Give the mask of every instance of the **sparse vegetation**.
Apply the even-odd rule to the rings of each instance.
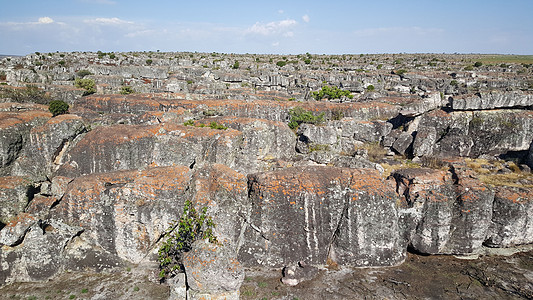
[[[75,85],[78,89],[79,88],[85,89],[84,96],[86,95],[90,95],[91,94],[96,93],[96,85],[94,81],[94,80],[86,78],[76,78],[75,81]]]
[[[353,99],[353,95],[348,91],[340,89],[339,88],[334,86],[332,87],[328,85],[326,85],[322,87],[320,91],[316,91],[311,93],[312,97],[319,101],[325,98],[326,99],[339,99],[343,97],[346,97],[350,99]]]
[[[120,94],[125,95],[131,94],[135,93],[134,89],[130,86],[122,86],[120,90]]]
[[[65,102],[61,100],[51,100],[49,104],[49,110],[52,114],[55,118],[55,116],[68,113],[69,105]]]
[[[26,102],[42,104],[48,104],[50,100],[50,96],[46,94],[45,90],[42,90],[35,85],[28,84],[25,88],[0,87],[0,98],[10,99],[14,102],[24,103]]]
[[[302,123],[316,124],[320,124],[324,122],[324,113],[322,113],[317,116],[315,116],[312,112],[308,111],[301,107],[295,107],[289,111],[290,120],[288,124],[289,127],[294,130],[298,128]]]
[[[86,76],[93,75],[93,73],[88,70],[81,70],[77,72],[76,71],[76,76],[80,78],[84,78]]]
[[[166,239],[158,250],[160,272],[158,277],[162,280],[172,277],[183,268],[182,263],[182,256],[184,252],[190,251],[192,243],[197,240],[207,239],[212,243],[219,243],[213,232],[215,225],[211,217],[207,215],[207,207],[202,208],[198,213],[190,200],[186,200],[184,206],[183,212],[179,221],[171,223],[164,236]]]

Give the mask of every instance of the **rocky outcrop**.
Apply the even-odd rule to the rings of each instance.
[[[363,266],[389,266],[402,263],[406,250],[402,248],[399,233],[396,203],[397,197],[392,188],[382,180],[377,171],[327,167],[311,167],[295,168],[256,174],[249,176],[250,199],[252,203],[252,209],[245,236],[245,242],[241,248],[239,256],[240,261],[247,265],[282,266],[303,260],[311,264],[325,264],[328,259],[342,265]]]
[[[0,177],[0,223],[8,223],[11,219],[15,218],[18,214],[23,212],[30,200],[28,195],[33,193],[30,192],[31,186],[31,182],[28,178],[16,176],[9,176],[5,177]]]
[[[529,93],[519,92],[511,92],[491,91],[489,92],[484,92],[473,95],[467,95],[460,97],[454,97],[451,102],[453,110],[487,110],[499,108],[524,108],[533,106],[533,95]]]

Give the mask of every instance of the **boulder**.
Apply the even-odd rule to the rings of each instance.
[[[190,251],[183,254],[183,263],[186,275],[189,295],[191,299],[239,299],[239,289],[244,279],[245,274],[243,268],[237,259],[235,252],[224,246],[215,244],[205,240],[198,240],[193,243]]]
[[[41,126],[33,127],[30,131],[28,142],[23,147],[19,157],[14,164],[12,171],[13,175],[28,176],[34,181],[42,181],[52,177],[52,175],[62,163],[63,157],[70,145],[76,137],[86,130],[84,123],[80,117],[66,114],[57,116],[49,120]]]
[[[533,194],[531,189],[515,187],[498,187],[494,197],[493,212],[490,227],[485,245],[492,247],[510,247],[518,245],[533,243],[533,216],[531,213],[533,210]]]
[[[408,155],[409,153],[409,149],[413,141],[413,135],[410,133],[406,132],[402,132],[398,137],[394,143],[392,144],[392,148],[398,153],[402,155]]]
[[[280,267],[303,260],[311,264],[324,264],[329,259],[341,265],[360,266],[389,266],[401,263],[405,256],[405,249],[400,246],[400,240],[396,205],[397,197],[391,186],[384,182],[377,171],[365,169],[354,169],[314,166],[316,167],[296,167],[275,171],[249,175],[249,192],[252,210],[245,234],[245,241],[239,252],[239,261],[248,266],[258,265]]]
[[[24,210],[29,201],[28,195],[29,196],[31,188],[31,181],[25,177],[15,176],[9,176],[5,177],[0,177],[0,223],[6,224]]]
[[[242,140],[242,134],[238,131],[230,129],[226,130],[219,130],[165,123],[156,125],[118,125],[106,127],[99,127],[89,132],[67,152],[64,159],[65,163],[58,169],[58,175],[69,177],[76,177],[81,175],[104,172],[110,172],[118,170],[129,170],[154,166],[161,166],[184,165],[192,167],[196,164],[201,164],[206,162],[221,163],[230,166],[234,166],[238,148]]]
[[[403,195],[403,207],[400,211],[400,218],[404,234],[410,247],[419,252],[431,254],[469,254],[474,253],[480,249],[485,239],[491,221],[494,192],[478,180],[470,170],[455,166],[449,171],[426,169],[405,169],[396,171],[393,175],[396,180],[398,193]]]
[[[476,95],[465,95],[453,98],[451,102],[453,110],[486,110],[498,108],[519,108],[528,107],[533,105],[533,94],[517,91],[508,92],[496,91],[488,91],[475,94]]]

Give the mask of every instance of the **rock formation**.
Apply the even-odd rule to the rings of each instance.
[[[426,254],[470,255],[481,252],[484,247],[510,247],[533,243],[533,174],[533,102],[531,65],[481,66],[471,72],[465,62],[483,57],[444,55],[290,56],[290,63],[282,67],[268,61],[276,56],[182,53],[121,53],[112,58],[94,53],[66,53],[60,58],[67,63],[58,67],[59,54],[49,53],[1,59],[0,64],[4,84],[0,89],[0,285],[21,281],[42,281],[69,270],[103,270],[157,261],[157,249],[170,222],[179,218],[186,200],[206,209],[217,225],[215,232],[224,246],[224,251],[197,244],[186,260],[187,284],[195,294],[219,293],[237,297],[242,273],[226,268],[232,254],[242,267],[324,266],[380,267],[402,264],[408,250]],[[58,98],[70,103],[69,114],[52,117],[46,105],[38,104],[26,83],[40,87],[39,102]],[[354,98],[314,99],[312,93],[328,84],[351,92]],[[196,277],[198,270],[211,249],[225,266]],[[203,285],[218,282],[207,273],[238,278],[224,290],[204,289]],[[74,86],[74,77],[94,80],[97,93],[90,95]],[[297,110],[308,117],[294,128],[292,120]],[[137,93],[119,96],[122,87],[130,87]],[[174,294],[182,293],[183,279],[179,283]],[[240,68],[232,70],[233,61],[240,60]]]

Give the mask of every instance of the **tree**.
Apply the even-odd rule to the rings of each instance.
[[[49,110],[52,114],[55,118],[55,116],[68,113],[69,105],[65,102],[61,100],[51,100],[49,104]]]
[[[90,95],[91,94],[96,93],[96,86],[94,80],[86,78],[76,78],[75,81],[75,86],[79,88],[85,89],[84,96],[86,95]]]

